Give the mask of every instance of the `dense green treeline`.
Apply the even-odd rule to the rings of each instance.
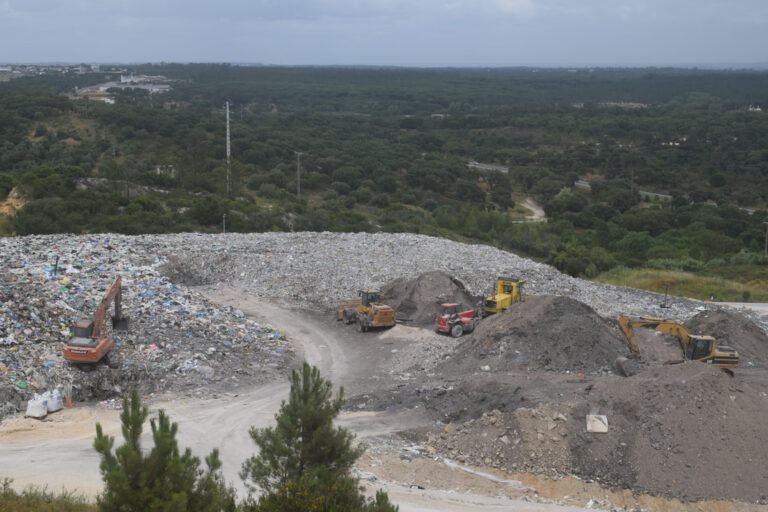
[[[30,77],[0,85],[0,200],[15,187],[24,202],[7,229],[17,233],[112,231],[128,233],[223,229],[239,231],[285,230],[408,231],[482,241],[513,249],[549,262],[574,275],[589,275],[618,266],[660,265],[669,267],[731,264],[736,259],[759,259],[768,195],[768,112],[747,109],[751,105],[768,106],[768,73],[677,70],[431,70],[352,68],[291,68],[166,64],[138,66],[134,71],[172,78],[172,92],[113,91],[117,104],[111,105],[54,94],[95,82],[99,75]],[[530,195],[546,208],[549,223],[520,223],[524,215],[513,199]],[[231,192],[227,196],[224,104],[231,101]],[[466,167],[469,160],[508,166],[508,173]],[[297,197],[296,152],[301,152],[301,195]],[[649,200],[639,189],[667,194],[672,200]],[[591,191],[573,186],[578,179],[590,180]],[[736,207],[758,208],[753,215]]]

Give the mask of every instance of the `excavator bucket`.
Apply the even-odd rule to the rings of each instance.
[[[128,317],[121,316],[120,318],[113,316],[112,321],[113,330],[118,331],[128,331],[129,321]]]

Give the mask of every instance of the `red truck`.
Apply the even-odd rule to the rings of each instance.
[[[457,303],[445,303],[441,305],[443,314],[436,319],[436,332],[446,334],[450,333],[455,338],[461,337],[464,333],[468,333],[473,331],[480,320],[480,317],[477,310],[473,309],[464,309],[462,305]]]

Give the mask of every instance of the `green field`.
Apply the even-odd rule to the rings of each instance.
[[[712,300],[720,302],[768,302],[768,279],[762,278],[751,279],[746,282],[741,282],[725,277],[699,275],[689,272],[666,271],[647,269],[636,269],[618,268],[597,276],[594,281],[610,284],[641,289],[664,294],[666,283],[669,283],[669,295],[674,296],[681,296],[701,300]],[[767,268],[754,265],[752,269],[756,274],[761,275],[766,272]],[[732,272],[742,272],[741,276],[750,275],[745,273],[748,269],[733,268]]]

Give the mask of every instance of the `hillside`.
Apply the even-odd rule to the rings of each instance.
[[[129,234],[192,231],[262,231],[414,232],[493,244],[549,263],[570,275],[590,277],[617,267],[650,267],[671,270],[729,269],[738,266],[767,264],[763,252],[768,183],[768,113],[753,106],[768,105],[768,73],[638,69],[580,71],[511,69],[482,72],[475,70],[284,68],[168,64],[136,67],[135,72],[168,76],[172,85],[170,92],[111,91],[115,105],[84,99],[75,90],[110,78],[105,74],[27,77],[0,84],[0,201],[12,192],[25,202],[11,221],[0,226],[6,234],[116,232]],[[549,223],[519,223],[530,213],[515,204],[530,196],[543,206]],[[226,134],[223,104],[231,100],[231,193],[227,195]],[[466,166],[472,160],[503,167],[506,171]],[[296,182],[297,152],[301,152],[300,192]],[[574,185],[579,179],[588,180],[590,189]],[[640,190],[663,194],[659,196],[640,195]]]

